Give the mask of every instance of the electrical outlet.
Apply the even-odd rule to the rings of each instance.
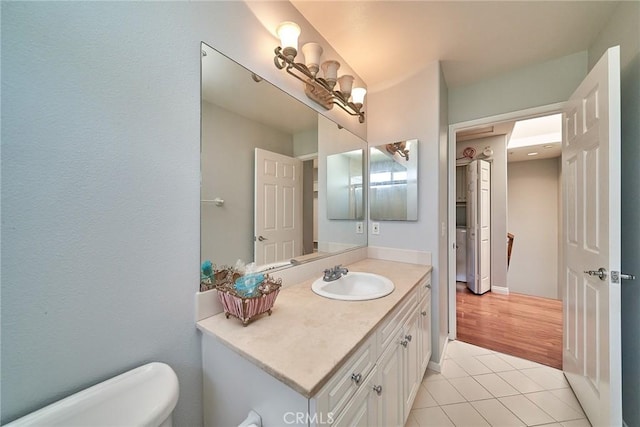
[[[359,234],[363,234],[363,222],[357,222],[356,225],[356,233]]]
[[[372,234],[376,235],[380,234],[380,224],[376,222],[375,222],[373,223],[372,224]]]

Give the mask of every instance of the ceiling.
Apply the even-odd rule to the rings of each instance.
[[[291,2],[359,75],[366,83],[370,92],[390,87],[418,72],[432,61],[440,60],[448,88],[463,86],[520,68],[588,49],[609,19],[618,2],[612,1],[325,1],[291,0]],[[309,41],[302,34],[300,40],[302,44]]]

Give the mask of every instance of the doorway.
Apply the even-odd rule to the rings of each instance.
[[[496,230],[495,249],[492,254],[492,274],[493,278],[492,293],[509,294],[507,262],[507,210],[507,156],[522,156],[518,149],[507,149],[506,145],[511,134],[514,122],[559,113],[564,105],[561,103],[452,125],[449,130],[449,141],[456,141],[456,135],[464,145],[449,144],[449,237],[451,252],[449,258],[449,339],[457,339],[457,301],[458,289],[456,263],[456,157],[474,141],[473,151],[481,153],[486,157],[501,157],[494,166],[494,172],[498,177],[497,186],[502,186],[501,190],[492,189],[492,205],[495,203],[500,207],[492,206],[492,229]],[[554,271],[554,283],[558,284],[556,267]],[[515,234],[513,243],[517,249],[517,233],[511,233]],[[560,219],[556,218],[555,225],[559,227]],[[553,298],[560,296],[559,291]]]

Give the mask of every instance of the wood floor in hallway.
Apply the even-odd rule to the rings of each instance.
[[[544,364],[562,370],[562,301],[513,293],[504,295],[488,292],[483,295],[475,295],[467,289],[464,283],[458,283],[456,296],[457,310],[457,339],[472,344],[489,349]]]

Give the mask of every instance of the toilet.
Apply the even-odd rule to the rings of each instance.
[[[65,427],[74,426],[127,426],[172,427],[172,413],[179,397],[179,386],[177,376],[171,367],[163,363],[152,362],[129,371],[72,395],[14,421],[6,426],[16,427],[29,426]]]

